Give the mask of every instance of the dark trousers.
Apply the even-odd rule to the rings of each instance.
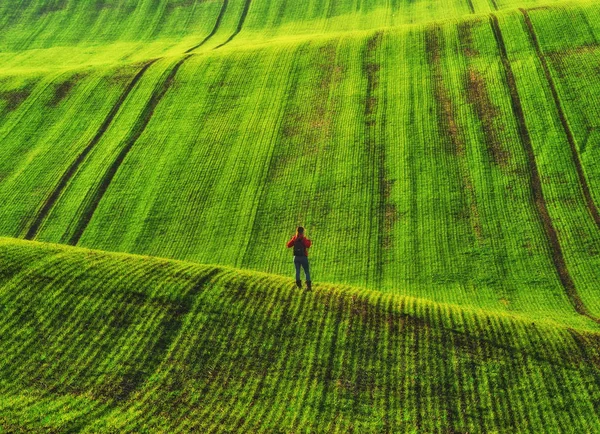
[[[297,281],[301,280],[300,275],[300,268],[302,267],[304,270],[306,278],[306,281],[310,282],[311,281],[310,277],[309,268],[308,258],[305,256],[294,256],[294,261],[296,272],[296,279]]]

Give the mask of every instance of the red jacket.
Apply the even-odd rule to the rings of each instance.
[[[307,249],[312,246],[312,241],[302,235],[300,237],[303,241],[304,246],[305,248],[304,250],[305,256],[308,256]],[[288,249],[289,248],[293,247],[295,242],[297,238],[295,235],[286,245]]]

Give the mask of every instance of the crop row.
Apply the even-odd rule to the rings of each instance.
[[[542,49],[536,51],[522,12],[454,24],[266,47],[259,50],[220,52],[191,56],[169,79],[168,72],[179,59],[164,59],[149,68],[64,189],[39,228],[38,239],[65,243],[80,237],[83,246],[246,267],[281,274],[290,273],[290,256],[282,246],[296,224],[306,224],[316,244],[311,259],[317,280],[351,283],[443,301],[497,309],[559,314],[572,310],[595,312],[592,283],[597,280],[594,253],[581,249],[599,237],[584,194],[578,193],[582,180],[573,161],[556,100],[543,68],[537,69]],[[35,145],[31,148],[40,156],[35,160],[8,155],[13,165],[25,167],[1,182],[7,196],[35,191],[29,198],[4,209],[4,235],[26,234],[32,209],[42,209],[49,185],[59,185],[74,156],[63,160],[59,149]],[[10,117],[3,128],[17,149],[26,149],[26,137],[17,141],[26,121],[14,122]],[[33,116],[38,109],[31,95],[13,115]],[[75,88],[64,106],[76,104],[89,90]],[[64,120],[55,127],[57,135],[72,126]],[[534,108],[540,104],[548,106],[543,118]],[[105,113],[94,123],[101,131]],[[589,172],[582,158],[583,176]]]
[[[571,97],[558,95],[554,82],[556,79],[544,65],[547,61],[540,48],[535,49],[536,39],[543,40],[539,35],[545,35],[545,28],[535,24],[535,15],[525,12],[508,17],[501,24],[508,33],[517,28],[522,30],[511,34],[511,38],[506,38],[508,55],[512,62],[519,60],[522,66],[514,69],[517,87],[523,104],[525,120],[532,138],[532,143],[540,173],[548,210],[556,229],[564,254],[566,266],[569,270],[584,302],[592,313],[597,314],[598,310],[593,282],[598,280],[597,257],[592,246],[600,242],[600,232],[594,217],[594,208],[598,207],[590,193],[588,176],[593,176],[594,172],[580,163],[579,144],[574,141],[569,120],[570,113],[563,110],[562,101]],[[535,69],[536,74],[530,73]]]
[[[128,61],[134,62],[201,49],[205,52],[235,42],[235,46],[275,39],[284,39],[292,35],[302,36],[390,27],[484,14],[494,10],[513,9],[523,5],[520,0],[453,0],[431,3],[408,3],[395,0],[349,0],[335,1],[307,0],[301,4],[284,0],[242,0],[190,1],[186,0],[134,1],[103,0],[92,4],[78,4],[61,1],[34,0],[30,2],[0,6],[0,24],[4,32],[0,36],[0,56],[2,71],[45,70]],[[526,3],[531,7],[563,2],[559,0],[534,0]],[[33,55],[27,50],[39,50]]]
[[[5,429],[68,429],[94,432],[153,429],[181,432],[197,429],[218,432],[237,430],[260,432],[277,430],[349,432],[476,431],[591,431],[598,429],[594,404],[600,390],[596,360],[600,353],[597,337],[590,324],[583,329],[568,329],[556,323],[491,314],[382,293],[318,284],[313,293],[295,291],[291,279],[230,269],[5,239],[1,240],[0,302],[4,312],[1,323],[3,360],[0,366],[0,426]],[[42,410],[45,418],[35,417]]]
[[[36,217],[36,209],[40,208],[66,169],[65,163],[75,160],[100,126],[105,115],[115,103],[124,85],[117,77],[127,76],[131,68],[110,69],[107,77],[104,70],[86,74],[66,73],[51,76],[34,84],[29,97],[13,112],[8,115],[0,131],[4,145],[2,152],[2,184],[0,188],[0,195],[4,204],[1,211],[2,233],[6,235],[24,235]]]

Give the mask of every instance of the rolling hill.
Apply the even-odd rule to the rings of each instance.
[[[599,336],[596,326],[580,322],[581,318],[565,309],[563,316],[538,320],[536,315],[498,313],[340,285],[316,284],[313,292],[297,291],[289,278],[231,268],[9,239],[0,239],[2,330],[0,376],[0,424],[6,431],[93,432],[522,432],[597,431]]]
[[[599,432],[600,366],[600,165],[600,5],[592,1],[270,0],[13,0],[0,4],[0,296],[3,359],[0,371],[0,427],[6,431],[326,432]],[[315,292],[292,290],[291,256],[283,244],[301,223],[315,243],[310,256]]]

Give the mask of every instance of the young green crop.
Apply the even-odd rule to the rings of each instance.
[[[598,152],[598,5],[592,2],[470,0],[466,1],[322,0],[115,1],[77,2],[35,0],[0,8],[0,235],[15,239],[0,239],[0,351],[0,426],[3,430],[269,432],[542,432],[597,432],[598,362],[600,207]],[[297,225],[305,225],[315,245],[309,252],[315,292],[298,292],[291,289],[292,257],[284,245]],[[21,241],[17,238],[82,246],[93,250]]]
[[[292,279],[235,269],[8,239],[0,239],[0,302],[3,310],[0,373],[0,426],[7,430],[48,430],[92,432],[130,431],[304,431],[359,432],[468,431],[555,431],[569,429],[592,431],[598,429],[591,398],[599,393],[596,367],[598,326],[591,321],[574,328],[553,320],[490,313],[350,287],[316,284],[313,293],[295,290]]]
[[[598,233],[576,193],[579,182],[556,114],[543,127],[534,107],[536,98],[551,108],[560,97],[523,80],[531,71],[509,65],[520,55],[529,69],[542,62],[520,11],[496,17],[500,24],[480,18],[332,37],[316,37],[311,41],[282,41],[253,49],[201,50],[199,55],[167,57],[152,64],[131,89],[126,88],[145,66],[92,68],[88,82],[47,78],[32,87],[31,95],[17,105],[4,122],[7,173],[0,183],[0,194],[9,205],[2,209],[2,234],[85,246],[251,268],[281,274],[290,273],[290,258],[282,246],[295,224],[306,224],[316,242],[311,261],[318,280],[356,284],[443,301],[509,311],[550,312],[567,303],[577,307],[580,299],[594,313],[595,258],[591,253],[578,251],[580,245],[592,245]],[[562,171],[569,174],[565,188],[581,208],[569,210],[565,221],[554,197],[563,193],[548,184],[555,163],[539,151],[546,131],[557,131],[551,144],[565,152]],[[34,121],[53,131],[32,137],[25,128]],[[520,137],[520,127],[530,136],[534,160]],[[531,188],[528,172],[536,169],[542,187]],[[103,98],[102,110],[87,109],[83,102]],[[507,83],[506,67],[514,69],[514,83]],[[89,118],[75,117],[81,128],[70,120],[79,109]],[[502,57],[497,38],[504,38],[506,56]],[[543,193],[545,204],[541,209],[535,195]],[[251,20],[255,6],[251,7],[245,20]],[[514,112],[518,102],[524,114]],[[232,41],[246,37],[241,31]],[[56,143],[69,143],[66,151]],[[111,83],[117,69],[120,78]],[[589,172],[583,159],[584,177]]]

